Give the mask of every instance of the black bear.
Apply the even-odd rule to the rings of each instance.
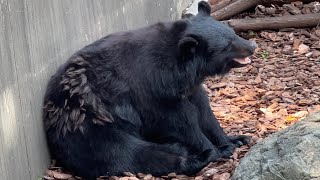
[[[232,29],[210,17],[210,6],[205,2],[200,2],[198,6],[199,14],[190,18],[166,23],[159,23],[136,30],[111,34],[85,47],[73,55],[52,77],[48,85],[44,103],[43,117],[46,129],[47,140],[52,156],[64,167],[77,175],[90,179],[100,176],[120,175],[124,172],[140,173],[149,173],[155,175],[165,175],[171,172],[190,175],[200,170],[210,162],[222,157],[229,157],[235,148],[248,142],[248,136],[227,136],[212,113],[207,96],[201,85],[205,78],[209,76],[226,74],[231,68],[241,67],[251,62],[248,56],[252,55],[257,45],[253,42],[245,40],[236,35]]]

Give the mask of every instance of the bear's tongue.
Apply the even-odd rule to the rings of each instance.
[[[241,64],[247,64],[251,63],[251,59],[248,57],[244,58],[234,58],[233,60]]]

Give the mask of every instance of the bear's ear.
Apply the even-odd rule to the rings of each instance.
[[[207,2],[203,1],[200,1],[198,4],[198,10],[199,14],[207,16],[210,16],[211,11],[211,7],[210,6]]]
[[[179,20],[175,22],[174,22],[170,30],[171,33],[175,35],[176,35],[184,31],[185,31],[185,30],[187,27],[187,21],[185,20]]]
[[[185,37],[181,39],[178,44],[179,52],[180,55],[183,56],[188,56],[195,53],[195,49],[198,44],[198,41],[192,37]]]

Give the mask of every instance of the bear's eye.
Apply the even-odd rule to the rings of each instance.
[[[222,51],[223,52],[227,50],[228,50],[232,43],[232,41],[229,41],[227,45],[227,47],[226,45]]]
[[[210,55],[218,55],[223,53],[229,50],[232,44],[232,40],[230,41],[228,41],[227,45],[222,49],[218,52],[214,50],[212,51],[210,51]]]

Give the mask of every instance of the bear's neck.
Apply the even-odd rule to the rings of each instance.
[[[162,99],[170,99],[177,100],[186,98],[192,95],[197,88],[201,85],[205,77],[200,73],[202,68],[200,63],[198,63],[202,61],[195,60],[187,61],[176,65],[169,68],[165,68],[158,70],[153,73],[153,82],[149,83],[154,87],[151,88],[152,92],[157,98]]]

